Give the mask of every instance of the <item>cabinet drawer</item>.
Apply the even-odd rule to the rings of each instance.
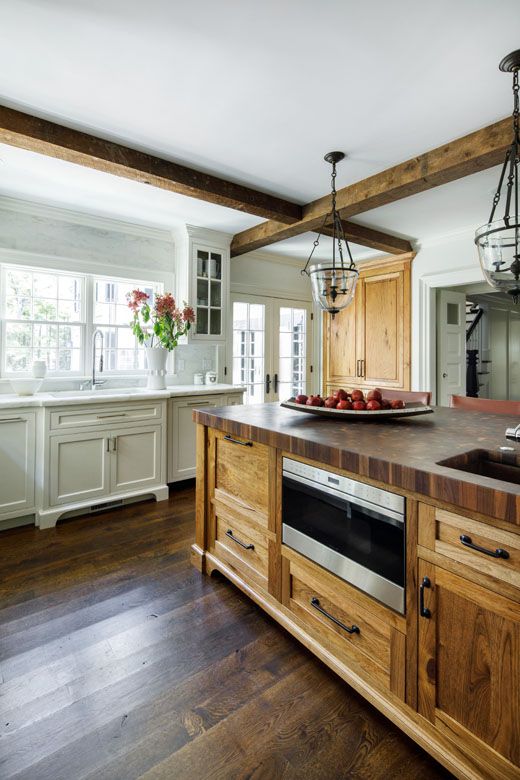
[[[217,510],[215,514],[215,534],[214,549],[217,556],[237,570],[245,578],[267,591],[268,566],[268,544],[266,534],[249,523],[229,512],[217,503]]]
[[[269,448],[265,445],[253,442],[243,437],[211,431],[212,443],[215,449],[214,461],[215,465],[213,491],[218,490],[232,498],[237,503],[263,516],[267,524],[269,493]]]
[[[419,540],[423,546],[432,546],[436,552],[471,568],[482,574],[486,574],[520,589],[520,535],[511,533],[472,519],[457,515],[442,509],[421,505],[419,520],[420,533]]]
[[[405,693],[405,633],[398,629],[404,626],[404,620],[388,611],[368,597],[332,575],[290,551],[288,565],[288,579],[284,601],[310,635],[340,660],[347,664],[355,664],[383,687],[391,690],[403,698]]]
[[[163,407],[161,403],[141,403],[137,402],[132,404],[103,406],[93,405],[80,407],[72,406],[50,412],[50,420],[49,425],[50,431],[63,431],[74,428],[93,427],[115,425],[119,426],[126,423],[134,424],[140,421],[160,421],[162,417],[162,411]]]

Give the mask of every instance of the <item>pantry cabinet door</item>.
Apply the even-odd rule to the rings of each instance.
[[[520,604],[439,567],[421,560],[419,568],[419,584],[423,586],[423,602],[426,613],[419,617],[419,711],[449,736],[465,744],[481,745],[485,755],[487,745],[514,765],[520,766]],[[497,768],[497,776],[508,776]]]
[[[324,314],[323,328],[324,336],[324,372],[325,378],[324,385],[330,384],[335,387],[343,387],[347,390],[360,384],[360,363],[359,344],[360,334],[359,323],[360,303],[359,282],[353,302],[347,308],[342,310],[332,318],[330,314]]]
[[[50,437],[49,487],[49,505],[53,506],[85,501],[107,495],[109,491],[109,441],[104,431],[88,433],[78,432],[74,434]]]
[[[123,428],[111,431],[110,436],[110,443],[111,493],[120,493],[133,490],[137,491],[147,487],[165,483],[164,466],[162,434],[162,427],[159,425],[148,428]]]
[[[8,514],[12,516],[18,512],[23,513],[34,506],[35,434],[35,412],[22,413],[16,412],[3,412],[0,416],[0,516]]]

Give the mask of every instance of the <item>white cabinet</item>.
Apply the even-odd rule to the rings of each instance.
[[[111,472],[110,491],[119,493],[131,490],[139,490],[165,481],[161,474],[164,464],[162,456],[162,427],[158,425],[151,427],[120,429],[111,433],[109,437]]]
[[[231,235],[186,224],[186,231],[176,235],[178,261],[177,288],[177,298],[180,305],[184,300],[195,309],[196,321],[188,336],[190,342],[226,343],[227,314],[229,307],[230,247]]]
[[[48,502],[50,506],[86,501],[108,495],[110,478],[109,461],[109,440],[103,430],[89,433],[82,431],[75,434],[58,435],[51,438],[49,450],[50,459],[49,482],[49,498]]]
[[[0,412],[0,520],[27,514],[34,510],[35,496],[35,450],[36,446],[35,435],[35,411],[16,411],[10,412]]]
[[[193,420],[193,408],[215,407],[242,403],[242,392],[224,395],[194,396],[170,399],[168,413],[168,482],[174,482],[195,477],[196,472],[196,426]]]
[[[44,464],[42,505],[38,512],[39,528],[52,527],[64,512],[81,510],[105,500],[118,500],[152,493],[158,501],[169,497],[166,482],[166,401],[152,401],[144,404],[140,402],[123,404],[77,406],[45,409]]]

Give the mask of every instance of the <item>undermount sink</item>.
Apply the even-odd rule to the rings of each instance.
[[[51,394],[54,398],[91,397],[102,395],[128,395],[146,391],[146,388],[138,387],[133,387],[131,388],[112,388],[92,390],[93,389],[85,390],[75,390],[55,392]]]
[[[438,465],[511,483],[520,485],[520,453],[516,451],[509,451],[477,449],[439,461]]]

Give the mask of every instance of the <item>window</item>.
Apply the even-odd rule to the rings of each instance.
[[[1,372],[3,376],[30,373],[33,360],[45,360],[50,375],[88,375],[91,370],[91,338],[95,329],[99,328],[104,334],[104,372],[136,373],[145,370],[144,350],[139,347],[129,325],[131,314],[127,306],[126,293],[138,287],[152,297],[163,291],[163,285],[158,283],[76,274],[44,269],[5,265],[1,267],[0,286],[0,309],[2,320],[2,339]]]
[[[82,369],[83,347],[85,331],[85,323],[83,302],[84,294],[84,276],[12,267],[5,267],[2,280],[4,321],[4,346],[3,373],[29,372],[34,360],[45,360],[49,371],[55,373],[80,373]]]
[[[247,389],[245,395],[245,403],[260,403],[264,401],[264,388],[265,384],[264,373],[265,305],[245,302],[234,302],[233,310],[233,383],[245,385]]]
[[[115,280],[96,276],[93,281],[94,289],[94,327],[100,329],[104,335],[104,349],[105,371],[133,372],[145,369],[145,360],[144,351],[139,345],[133,334],[129,325],[131,314],[127,305],[126,294],[133,289],[138,288],[147,293],[151,300],[162,291],[162,285],[146,282],[139,282],[127,280]]]

